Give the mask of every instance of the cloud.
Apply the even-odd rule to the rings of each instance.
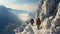
[[[26,4],[24,5],[4,5],[7,7],[14,9],[21,10],[32,11],[36,11],[37,7],[35,4]]]
[[[36,11],[37,8],[37,5],[33,3],[29,3],[26,1],[27,3],[20,3],[22,1],[18,2],[14,0],[0,0],[0,4],[3,5],[9,8],[12,8],[12,9],[17,9],[17,10]],[[15,2],[14,2],[15,1]],[[23,2],[23,1],[22,2]],[[15,3],[16,2],[16,3]]]
[[[25,22],[26,21],[30,18],[29,17],[28,15],[30,14],[20,14],[18,15],[21,20]]]

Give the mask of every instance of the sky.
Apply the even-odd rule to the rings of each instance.
[[[37,10],[37,6],[38,0],[0,0],[0,5],[4,5],[5,7],[18,10],[22,10],[30,12],[32,11],[36,11]],[[30,18],[28,15],[29,14],[18,14],[18,16],[21,20],[25,21]]]
[[[9,8],[20,10],[32,11],[36,11],[37,5],[37,0],[0,0],[0,5],[4,5]]]
[[[22,23],[25,23],[27,20],[30,19],[30,16],[29,15],[31,14],[31,16],[34,11],[36,11],[37,8],[37,0],[0,0],[0,23],[1,25],[0,25],[0,34],[1,34],[2,31],[5,31],[5,28],[7,30],[6,28],[8,28],[8,29],[12,27],[9,27],[9,25],[11,25],[15,27],[12,30],[8,31],[8,33],[4,33],[4,34],[10,34],[12,30],[14,30],[16,25],[19,27],[20,25],[22,25]],[[32,12],[32,13],[31,12]]]

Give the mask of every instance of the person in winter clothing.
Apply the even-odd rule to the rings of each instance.
[[[31,19],[30,22],[32,25],[33,27],[34,19]]]
[[[36,23],[38,30],[41,23],[40,18],[39,20],[39,16],[36,20]]]

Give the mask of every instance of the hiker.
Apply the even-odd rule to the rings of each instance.
[[[32,25],[33,27],[34,19],[31,19],[30,22]]]
[[[36,23],[38,30],[41,23],[40,18],[39,20],[39,16],[36,20]]]

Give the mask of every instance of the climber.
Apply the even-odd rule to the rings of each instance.
[[[33,27],[34,19],[31,19],[30,22],[32,25]]]
[[[36,23],[38,30],[41,23],[40,18],[39,20],[39,16],[36,20]]]

